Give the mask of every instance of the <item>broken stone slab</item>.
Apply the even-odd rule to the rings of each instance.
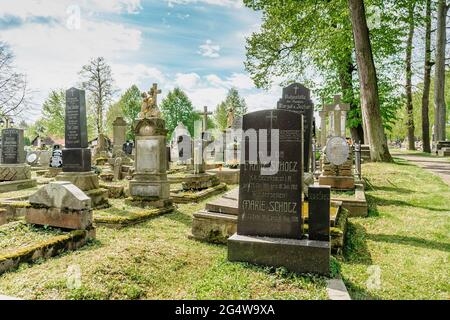
[[[31,205],[38,206],[44,206],[50,208],[77,210],[86,210],[91,208],[91,199],[82,191],[72,183],[65,181],[59,181],[55,182],[52,182],[47,185],[40,188],[37,192],[30,196],[29,201]]]

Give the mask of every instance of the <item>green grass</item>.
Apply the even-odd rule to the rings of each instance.
[[[16,271],[6,273],[0,276],[0,293],[30,299],[267,299],[327,299],[325,278],[294,275],[282,269],[256,267],[245,264],[228,262],[226,258],[226,246],[208,244],[188,239],[191,228],[192,214],[205,206],[204,202],[197,205],[180,205],[177,211],[128,228],[118,230],[101,227],[97,229],[97,240],[77,251],[68,253],[31,266],[23,265]],[[80,266],[81,274],[81,287],[77,289],[69,289],[67,285],[67,271],[69,266]]]
[[[450,270],[449,266],[450,248],[450,188],[439,178],[403,160],[396,160],[396,164],[366,164],[363,169],[364,174],[374,188],[366,193],[369,203],[369,218],[352,219],[349,225],[348,242],[346,248],[345,259],[340,259],[342,275],[353,299],[450,299]],[[372,266],[380,270],[380,285],[369,288],[366,284],[370,277]]]
[[[15,222],[0,226],[0,256],[9,254],[19,250],[35,244],[41,241],[48,240],[56,236],[66,234],[59,229],[52,228],[36,227],[18,222]]]

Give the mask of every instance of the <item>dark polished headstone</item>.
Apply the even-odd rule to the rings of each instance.
[[[311,185],[308,189],[308,220],[309,240],[330,241],[330,208],[331,204],[330,199],[331,188],[328,186],[321,186]]]
[[[304,171],[308,173],[310,166],[310,157],[312,146],[313,123],[314,113],[314,106],[312,101],[310,98],[310,90],[299,83],[294,83],[283,89],[283,94],[277,105],[277,109],[290,111],[304,115]]]
[[[85,91],[74,88],[72,88],[66,91],[66,100],[65,133],[65,148],[87,148],[88,146],[87,127],[86,110]]]
[[[64,149],[63,152],[62,162],[63,164],[63,172],[87,172],[91,171],[91,150],[87,148],[72,148],[70,149]]]
[[[1,162],[4,164],[17,164],[24,163],[25,161],[24,141],[23,136],[23,129],[7,128],[2,130]]]
[[[238,235],[262,236],[297,239],[301,239],[303,234],[302,207],[301,193],[302,189],[302,145],[303,141],[302,118],[300,114],[282,110],[265,110],[247,114],[243,118],[243,131],[241,147],[240,181],[239,196],[239,215],[237,231]],[[264,157],[263,148],[267,146],[266,156],[275,156],[275,160],[270,163]],[[279,135],[279,150],[275,148],[276,135],[277,131]],[[268,170],[272,166],[276,170]]]
[[[86,112],[85,91],[74,88],[72,88],[66,91],[66,107],[65,130],[65,148],[63,151],[63,172],[87,172],[91,171],[91,151],[88,147],[87,130]]]

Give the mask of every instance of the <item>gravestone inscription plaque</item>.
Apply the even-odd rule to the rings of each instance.
[[[310,157],[312,146],[313,122],[313,111],[314,106],[312,101],[310,98],[310,90],[299,83],[294,83],[283,89],[282,98],[278,102],[277,109],[291,111],[303,115],[304,122],[303,126],[304,130],[304,171],[308,173],[310,166]]]
[[[25,156],[23,138],[23,130],[19,129],[12,128],[2,129],[2,164],[17,164],[25,162]]]
[[[243,118],[243,130],[241,146],[241,154],[239,200],[239,213],[237,231],[238,235],[261,236],[295,239],[301,239],[303,234],[302,203],[301,199],[303,158],[302,147],[303,141],[302,114],[281,110],[266,110],[247,114]]]
[[[309,240],[330,241],[330,196],[331,190],[330,186],[322,186],[310,185],[308,193],[308,226]]]
[[[349,156],[349,146],[347,142],[344,138],[338,137],[331,137],[327,143],[326,148],[326,154],[327,158],[330,162],[332,164],[336,166],[340,166],[346,162]]]

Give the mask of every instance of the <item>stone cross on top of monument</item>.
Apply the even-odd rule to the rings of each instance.
[[[345,128],[346,114],[350,109],[350,104],[343,103],[340,95],[334,95],[334,104],[328,104],[324,106],[324,111],[328,113],[329,112],[333,112],[334,116],[332,121],[333,135],[336,136],[345,136]],[[343,126],[343,131],[342,129]]]
[[[202,112],[198,112],[198,114],[203,115],[203,131],[207,131],[208,127],[207,125],[208,115],[212,115],[213,114],[212,112],[208,112],[208,107],[206,106],[204,106],[204,111]]]
[[[142,96],[143,100],[141,108],[141,118],[155,117],[159,118],[160,116],[160,112],[158,108],[157,101],[157,96],[163,92],[159,89],[158,90],[158,86],[155,82],[152,87],[148,93],[143,91]]]

